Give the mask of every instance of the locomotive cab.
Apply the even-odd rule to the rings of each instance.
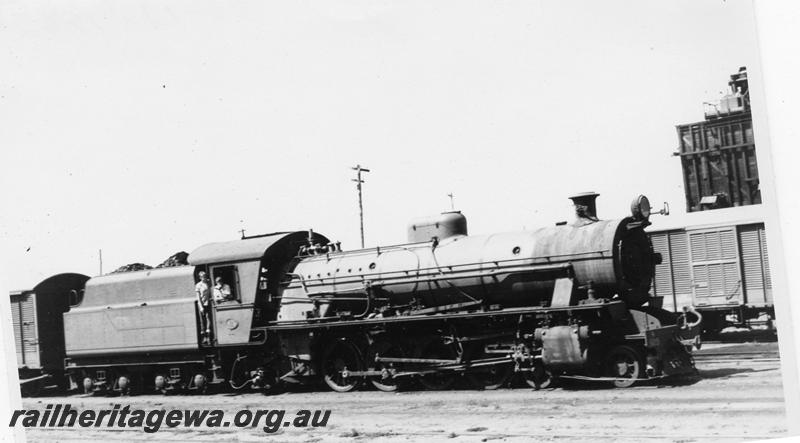
[[[206,244],[194,250],[189,256],[189,263],[195,267],[195,282],[200,271],[204,271],[210,276],[212,291],[211,331],[214,343],[221,346],[249,344],[263,342],[266,338],[265,326],[276,318],[281,299],[279,288],[286,267],[309,242],[327,244],[328,240],[324,236],[312,233],[310,239],[307,232],[282,232],[258,236],[245,237],[240,240]]]

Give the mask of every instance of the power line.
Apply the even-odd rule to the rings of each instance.
[[[363,172],[370,172],[370,170],[362,167],[361,165],[355,165],[357,166],[350,168],[357,171],[357,178],[351,180],[357,183],[358,198],[359,206],[360,227],[361,241],[361,247],[364,248],[365,247],[364,234],[363,209],[362,194],[362,183],[364,183],[361,174]]]

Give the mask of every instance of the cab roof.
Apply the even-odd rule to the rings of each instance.
[[[190,253],[188,259],[189,264],[197,266],[207,264],[259,260],[270,252],[274,248],[283,249],[282,246],[287,246],[294,243],[298,246],[308,242],[308,231],[295,231],[293,232],[279,232],[253,237],[246,237],[239,240],[210,243],[200,246]],[[324,244],[329,242],[328,238],[313,232],[313,242]],[[296,253],[296,249],[291,253]]]

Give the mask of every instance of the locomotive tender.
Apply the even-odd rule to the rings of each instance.
[[[61,296],[72,300],[63,315],[64,373],[69,387],[86,391],[138,391],[205,390],[213,386],[268,390],[282,383],[324,381],[333,390],[345,392],[367,382],[386,392],[415,381],[430,389],[445,389],[462,375],[478,388],[493,389],[504,385],[516,372],[536,388],[550,385],[557,377],[606,379],[623,388],[639,380],[694,372],[689,345],[696,338],[699,323],[663,310],[649,292],[658,259],[644,230],[649,224],[650,206],[645,196],[633,201],[632,216],[617,220],[598,220],[593,192],[572,197],[576,210],[575,221],[537,230],[474,236],[467,235],[466,219],[457,211],[411,224],[408,244],[341,252],[339,245],[312,231],[274,233],[201,246],[188,255],[189,265],[101,276],[85,280],[73,279],[61,286]],[[204,341],[195,288],[201,270],[231,286],[230,298],[212,303],[210,341]]]

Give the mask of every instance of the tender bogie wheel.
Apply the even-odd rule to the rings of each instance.
[[[456,345],[446,343],[441,339],[437,337],[427,342],[422,348],[420,354],[420,358],[447,360],[457,360],[460,355],[459,349]],[[450,388],[456,381],[455,374],[451,371],[440,372],[422,375],[419,379],[420,384],[425,388],[429,390],[444,390]]]
[[[132,390],[132,382],[130,377],[126,375],[121,375],[116,379],[115,384],[120,396],[126,396],[131,394]]]
[[[503,363],[484,366],[480,366],[468,369],[466,373],[467,380],[476,388],[486,390],[495,390],[505,385],[514,374],[514,363],[510,359],[507,363]],[[483,359],[492,358],[494,355],[485,353],[485,344],[480,343],[469,347],[465,353],[464,360],[468,363]]]
[[[614,386],[620,388],[626,388],[631,386],[639,379],[643,378],[643,365],[640,353],[630,346],[623,345],[619,345],[612,348],[606,360],[606,376],[617,378],[613,383]]]
[[[209,386],[208,379],[204,373],[198,373],[193,376],[192,380],[192,384],[194,388],[196,393],[201,394],[207,394]]]
[[[324,354],[323,361],[323,369],[324,379],[327,385],[333,390],[337,392],[348,392],[356,388],[361,384],[363,377],[357,376],[351,376],[346,373],[349,371],[363,371],[364,365],[361,353],[356,345],[351,340],[341,339],[333,343]]]
[[[82,382],[82,385],[84,394],[90,394],[94,392],[94,381],[93,379],[89,377],[85,377]]]
[[[366,365],[372,370],[382,371],[382,375],[370,377],[370,381],[374,387],[383,392],[394,392],[398,390],[402,384],[400,379],[396,379],[392,377],[392,372],[398,370],[398,364],[389,362],[375,362],[376,357],[384,357],[405,358],[407,354],[400,345],[387,341],[376,341],[370,348],[369,357]]]
[[[168,377],[163,374],[159,374],[154,377],[154,391],[158,393],[165,394],[167,393],[168,383]]]

